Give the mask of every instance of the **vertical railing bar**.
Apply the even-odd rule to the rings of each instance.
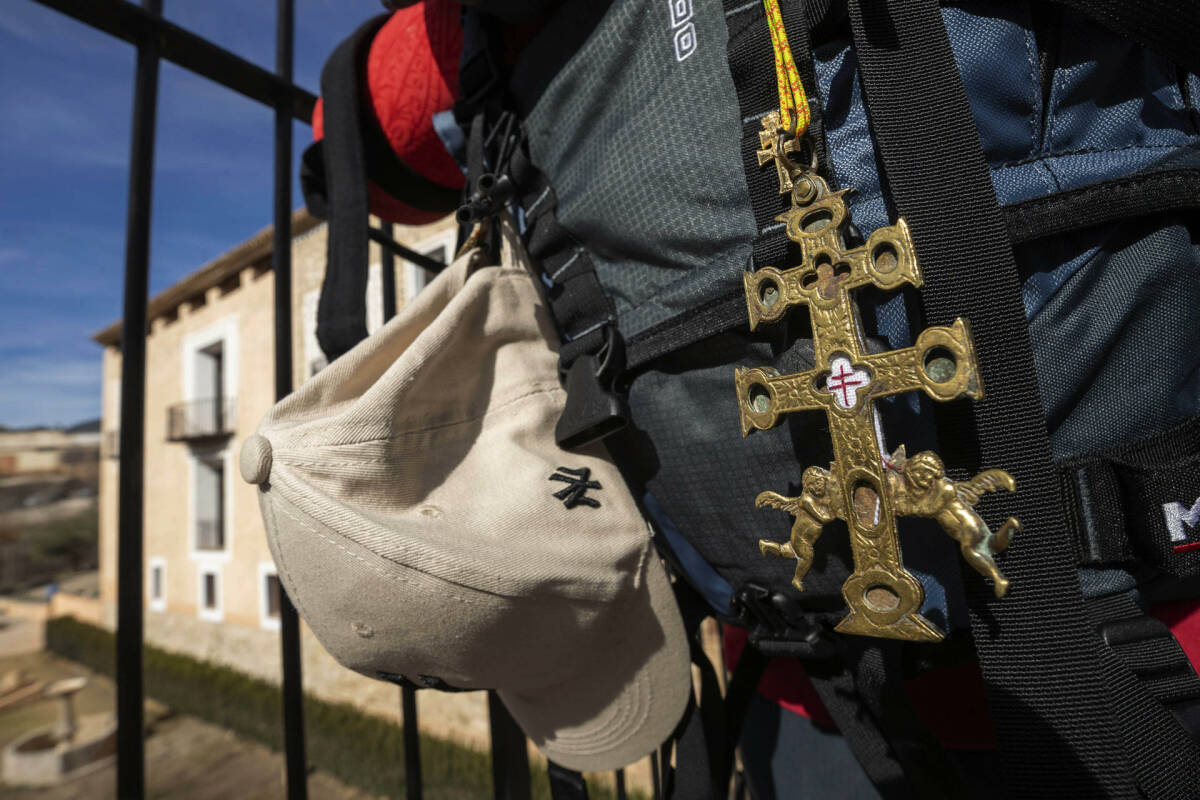
[[[401,686],[402,726],[404,740],[405,762],[406,800],[422,800],[422,783],[418,712],[416,702],[416,691],[413,686]]]
[[[662,793],[660,767],[658,753],[659,752],[655,751],[650,754],[652,786],[652,794],[653,800],[661,800]]]
[[[495,800],[531,800],[531,782],[525,736],[494,691],[488,691],[488,699],[494,795]]]
[[[625,774],[625,769],[617,769],[615,772],[615,787],[617,800],[627,800],[627,794]]]
[[[381,285],[383,309],[383,319],[385,323],[396,315],[396,299],[395,254],[389,247],[380,247],[381,255]],[[394,238],[394,226],[391,222],[382,224],[382,231],[390,238]]]
[[[116,667],[117,745],[117,797],[123,800],[143,798],[145,791],[143,648],[144,543],[143,538],[145,379],[150,239],[159,60],[156,43],[148,38],[138,43],[133,101],[127,217],[123,308],[118,523]],[[152,14],[161,15],[162,0],[143,0],[143,7]]]
[[[282,400],[293,388],[291,257],[292,115],[290,93],[282,93],[275,98],[274,207],[273,267],[275,339],[275,391],[277,400]],[[287,796],[290,800],[304,800],[307,796],[307,780],[299,620],[295,608],[286,592],[280,591],[280,627],[282,675],[283,734]],[[285,84],[291,85],[293,73],[294,9],[293,0],[277,0],[276,72]]]
[[[402,684],[400,688],[401,700],[401,722],[404,742],[405,794],[406,800],[422,800],[422,780],[420,755],[419,722],[415,687]],[[381,274],[382,316],[385,323],[395,316],[397,309],[396,299],[395,256],[388,247],[381,247]],[[393,223],[383,223],[382,230],[389,237],[395,236]]]

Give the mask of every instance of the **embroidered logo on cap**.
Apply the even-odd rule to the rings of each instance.
[[[583,505],[591,507],[599,507],[600,503],[596,500],[585,495],[588,489],[602,489],[600,482],[590,480],[590,468],[571,469],[564,467],[558,467],[555,473],[549,476],[549,480],[570,484],[552,495],[556,498],[563,501],[565,507],[569,509],[579,505]]]
[[[1187,533],[1184,527],[1193,528],[1200,522],[1200,499],[1199,497],[1189,510],[1182,503],[1174,502],[1164,503],[1162,507],[1171,540],[1174,544],[1173,551],[1178,552],[1185,552],[1195,550],[1200,550],[1200,541],[1192,542],[1187,542]]]

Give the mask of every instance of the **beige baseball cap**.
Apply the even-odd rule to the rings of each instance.
[[[392,321],[274,407],[241,449],[241,475],[257,487],[267,536],[281,582],[315,636],[341,664],[371,677],[442,682],[456,688],[495,689],[525,732],[547,757],[569,768],[600,771],[624,766],[651,752],[670,735],[684,711],[691,684],[687,640],[667,575],[650,542],[650,532],[620,475],[601,445],[571,453],[556,447],[553,430],[566,398],[557,378],[556,333],[517,243],[508,235],[501,266],[481,266],[481,250],[458,258]]]

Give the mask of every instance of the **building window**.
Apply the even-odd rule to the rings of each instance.
[[[320,289],[314,289],[304,295],[301,302],[302,325],[303,333],[304,379],[310,378],[326,367],[328,362],[317,337],[317,324],[320,299]],[[381,262],[375,262],[368,265],[368,277],[366,293],[366,326],[368,334],[372,334],[383,325],[383,276]]]
[[[179,441],[226,435],[232,432],[236,409],[237,369],[237,317],[231,317],[210,328],[187,336],[183,343],[184,402],[170,406],[168,413],[168,440]]]
[[[199,594],[198,601],[199,617],[204,620],[218,622],[223,620],[223,605],[221,593],[220,570],[213,566],[202,566],[198,571]]]
[[[225,354],[224,341],[219,341],[194,352],[195,363],[193,367],[196,376],[195,393],[195,404],[192,410],[194,427],[198,430],[218,432],[226,430],[223,414],[225,390],[224,386]]]
[[[193,549],[195,553],[218,553],[226,550],[226,487],[225,452],[211,454],[196,454],[194,461],[194,516]]]
[[[413,249],[443,264],[448,264],[454,247],[456,231],[452,229],[439,234],[416,245]],[[406,297],[410,302],[433,278],[436,274],[412,263],[406,262]]]
[[[160,612],[166,609],[166,564],[165,559],[158,557],[149,558],[149,577],[148,581],[149,607],[152,611]]]
[[[279,630],[279,622],[281,595],[281,585],[274,564],[270,562],[265,562],[258,565],[260,608],[260,623],[262,628],[270,630]]]

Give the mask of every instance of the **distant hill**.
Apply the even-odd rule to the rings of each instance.
[[[63,428],[59,426],[39,425],[12,427],[0,424],[0,432],[30,432],[44,430],[62,430],[67,433],[84,433],[99,432],[101,429],[101,420],[99,418],[81,422],[69,427]]]

